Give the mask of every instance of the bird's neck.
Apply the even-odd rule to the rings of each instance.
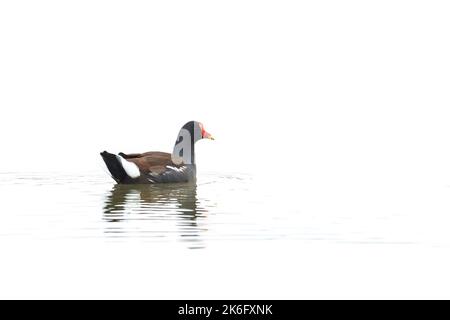
[[[195,141],[193,133],[187,129],[183,128],[179,132],[172,154],[172,160],[174,163],[179,165],[184,164],[188,164],[195,165]]]

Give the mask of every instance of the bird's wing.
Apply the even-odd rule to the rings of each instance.
[[[138,154],[127,155],[129,157],[124,157],[129,161],[135,163],[141,172],[148,173],[153,173],[158,174],[162,173],[166,171],[168,166],[178,167],[173,163],[171,158],[171,154],[162,152],[147,152],[138,155],[140,156],[134,156]]]

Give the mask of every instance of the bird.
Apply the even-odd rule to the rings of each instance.
[[[121,152],[116,155],[105,151],[100,153],[112,178],[119,184],[154,184],[165,183],[196,182],[195,143],[198,141],[204,139],[214,140],[211,134],[207,132],[201,122],[193,121],[188,121],[179,131],[172,153],[153,151],[142,153],[136,153],[126,154]]]

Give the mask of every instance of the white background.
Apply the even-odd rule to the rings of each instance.
[[[342,194],[330,196],[333,203],[346,202],[345,190],[357,191],[360,185],[374,186],[374,190],[395,190],[400,186],[441,188],[441,202],[436,202],[432,191],[422,198],[405,191],[401,193],[402,201],[412,208],[420,202],[423,216],[447,202],[450,179],[449,125],[450,85],[450,5],[446,1],[239,1],[0,1],[0,171],[97,171],[101,163],[98,153],[104,150],[114,152],[171,151],[179,126],[190,120],[199,120],[218,140],[199,143],[197,156],[199,171],[227,172],[254,172],[280,184],[291,194],[298,180],[307,181],[308,191],[320,201],[323,190],[340,189]],[[270,276],[265,297],[306,297],[355,296],[407,295],[448,297],[444,267],[450,263],[443,256],[447,252],[424,249],[425,259],[417,259],[417,253],[407,252],[402,264],[391,268],[424,270],[435,280],[426,281],[423,274],[415,278],[412,270],[410,275],[417,287],[412,292],[407,279],[390,276],[393,269],[378,267],[366,259],[363,266],[383,273],[378,280],[364,273],[352,281],[353,268],[341,267],[350,278],[349,282],[333,277],[326,290],[318,290],[314,283],[302,282],[306,290],[299,292],[300,279],[295,289],[281,285]],[[52,295],[61,284],[56,277],[33,287],[36,295]],[[381,208],[398,205],[393,194],[379,198],[375,195],[363,200]],[[439,226],[431,226],[427,232],[433,235],[435,227],[444,232],[448,221],[444,212]],[[393,289],[377,285],[380,280],[401,283]],[[65,295],[82,296],[86,288],[76,287]],[[208,297],[205,292],[187,292],[181,297]],[[3,293],[23,294],[23,287],[16,292],[12,282]],[[385,262],[399,254],[393,248],[390,257],[376,255]],[[129,296],[147,297],[142,288]],[[361,278],[373,283],[371,288],[361,286]],[[349,250],[344,255],[371,254]],[[224,291],[227,297],[234,297],[231,287]],[[316,273],[315,277],[324,281],[330,277]],[[111,291],[98,289],[98,296]],[[170,290],[163,297],[177,296]],[[425,215],[414,221],[427,221]],[[298,261],[293,266],[305,265]]]

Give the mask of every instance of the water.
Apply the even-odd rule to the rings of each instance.
[[[436,232],[439,221],[445,223],[447,205],[435,201],[438,193],[424,189],[390,190],[387,185],[380,191],[376,185],[370,188],[358,187],[346,193],[332,187],[321,186],[322,196],[311,185],[306,188],[299,182],[290,185],[285,182],[275,183],[250,174],[201,174],[195,184],[117,185],[106,175],[101,173],[82,174],[40,173],[1,173],[0,192],[3,196],[3,210],[0,232],[1,238],[54,240],[63,239],[94,239],[105,241],[123,242],[134,240],[164,245],[170,244],[191,249],[201,249],[212,245],[251,241],[285,241],[365,244],[408,244],[446,246],[450,243],[446,233]],[[438,210],[426,213],[429,219],[423,219],[422,201],[436,203]],[[374,192],[383,199],[377,203],[373,201]],[[434,222],[432,231],[427,229],[430,219]],[[447,188],[440,188],[440,192],[448,192]]]
[[[439,291],[424,280],[431,276],[443,283],[450,283],[446,271],[450,264],[445,257],[450,245],[447,214],[450,208],[446,201],[450,186],[429,183],[357,184],[350,180],[340,186],[334,184],[325,185],[320,181],[283,181],[256,174],[235,174],[200,173],[196,184],[150,185],[115,185],[109,177],[102,173],[67,174],[61,173],[10,173],[0,173],[0,192],[2,199],[0,234],[0,250],[2,254],[1,279],[9,291],[0,291],[3,297],[131,298],[304,298],[386,297],[385,285],[397,284],[388,297],[421,297],[426,293],[435,292],[437,297],[445,296],[446,290]],[[416,278],[417,291],[408,287],[410,277]],[[248,284],[237,292],[242,283]],[[93,287],[86,293],[86,285]]]

